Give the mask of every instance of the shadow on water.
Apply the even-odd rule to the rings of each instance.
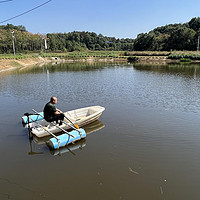
[[[65,153],[69,152],[73,154],[73,155],[77,155],[73,152],[76,150],[82,150],[86,145],[86,139],[84,138],[79,141],[75,142],[74,144],[70,144],[65,147],[58,149],[54,150],[50,149],[49,150],[52,156],[53,155],[58,155],[60,156]],[[39,138],[35,136],[33,136],[31,140],[31,138],[29,139],[30,145],[30,150],[28,153],[29,155],[33,155],[44,154],[44,152],[40,150],[34,150],[33,145],[33,140],[36,145],[43,145],[47,143],[52,137],[53,136],[48,136],[41,138]],[[83,128],[88,136],[90,134],[96,132],[105,127],[105,126],[101,121],[97,120],[96,121],[83,127]]]

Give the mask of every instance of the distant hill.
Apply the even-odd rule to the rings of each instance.
[[[139,51],[149,51],[147,50],[155,51],[159,51],[180,50],[196,50],[197,46],[198,35],[199,37],[200,35],[200,17],[196,17],[198,18],[192,18],[189,22],[182,24],[171,24],[164,26],[156,28],[148,33],[143,33],[138,35],[134,42],[134,50]]]

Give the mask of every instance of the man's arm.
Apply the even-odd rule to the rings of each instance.
[[[63,112],[62,111],[56,108],[56,110],[55,114],[59,114]]]

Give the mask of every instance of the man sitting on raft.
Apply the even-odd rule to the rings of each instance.
[[[44,113],[44,118],[47,122],[51,122],[56,121],[57,124],[60,119],[59,125],[62,125],[62,121],[64,120],[64,114],[60,110],[56,108],[54,104],[58,103],[57,102],[57,98],[54,96],[53,95],[50,99],[50,103],[49,101],[45,106],[43,111]]]

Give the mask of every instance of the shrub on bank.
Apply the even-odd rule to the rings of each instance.
[[[126,59],[130,62],[134,62],[138,60],[136,56],[130,56]]]
[[[183,59],[181,60],[185,59],[198,60],[200,60],[200,55],[198,54],[172,54],[168,56],[168,59],[174,59],[178,60]]]

